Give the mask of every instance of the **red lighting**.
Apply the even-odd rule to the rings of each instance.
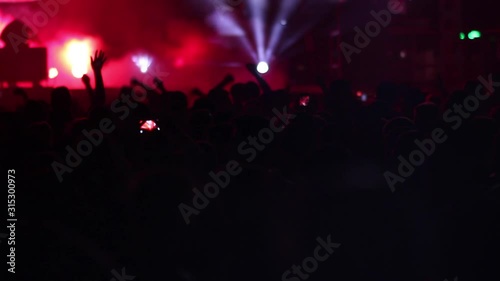
[[[143,121],[141,122],[142,124],[140,128],[141,130],[148,131],[153,131],[158,129],[158,128],[157,124],[153,121],[151,120],[147,120],[149,121]]]
[[[185,62],[184,63],[184,59],[180,58],[177,58],[175,61],[175,67],[179,68],[184,66]]]

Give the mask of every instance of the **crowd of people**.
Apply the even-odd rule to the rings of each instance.
[[[354,94],[348,81],[340,80],[321,84],[323,95],[293,95],[286,90],[273,90],[251,64],[247,66],[256,81],[242,83],[229,76],[207,93],[198,92],[198,98],[190,108],[186,93],[170,89],[158,78],[149,86],[136,80],[121,89],[120,96],[130,98],[139,90],[147,95],[122,119],[113,112],[101,72],[107,60],[103,52],[96,52],[91,61],[94,77],[83,77],[91,106],[84,115],[76,113],[71,91],[63,86],[52,90],[50,103],[34,99],[20,88],[12,92],[21,102],[16,112],[2,112],[2,147],[6,160],[18,170],[18,207],[20,214],[18,270],[33,280],[192,280],[416,280],[498,280],[500,223],[498,177],[500,166],[500,117],[498,93],[482,86],[480,91],[491,96],[466,116],[458,129],[451,128],[442,114],[476,93],[480,81],[467,82],[463,89],[431,95],[409,86],[386,82],[379,84],[374,102],[364,103]],[[192,215],[188,225],[179,209],[180,204],[193,205],[193,188],[201,189],[213,179],[208,175],[225,169],[228,161],[240,162],[242,170],[200,214]],[[416,149],[415,140],[431,139],[434,128],[442,128],[448,137],[411,175],[391,189],[384,175],[386,171],[398,172],[399,155],[406,157]],[[90,154],[59,178],[54,163],[67,163],[68,147],[75,149],[85,137],[82,132],[97,129],[106,117],[117,128],[95,146]],[[238,148],[240,144],[269,126],[275,110],[286,110],[295,116],[288,124],[276,124],[283,129],[249,161]],[[328,237],[341,245],[312,273],[284,276],[284,272],[313,254],[318,237]],[[145,120],[154,120],[156,131],[140,130]],[[122,98],[115,106],[126,105]]]

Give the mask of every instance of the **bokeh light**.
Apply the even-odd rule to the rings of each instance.
[[[50,79],[52,79],[56,78],[59,74],[58,70],[55,68],[51,68],[50,67],[49,72],[48,74]]]
[[[260,62],[257,66],[257,71],[262,74],[264,74],[268,72],[269,70],[269,66],[267,62]]]
[[[153,59],[146,55],[138,55],[132,57],[132,60],[140,70],[142,73],[146,73],[148,70],[153,61]]]
[[[90,40],[84,40],[72,39],[65,44],[64,51],[64,57],[68,66],[71,70],[72,75],[76,78],[81,78],[85,74],[87,74],[89,69],[90,57],[92,54],[92,48]]]

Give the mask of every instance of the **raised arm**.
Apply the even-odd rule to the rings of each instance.
[[[89,98],[91,104],[94,104],[95,94],[90,82],[90,77],[86,74],[82,76],[82,82],[85,86],[85,88],[87,91]]]
[[[273,92],[270,86],[262,77],[258,72],[257,70],[257,66],[254,64],[247,64],[246,67],[249,72],[253,75],[261,87],[264,93],[264,94]]]
[[[156,87],[162,94],[166,94],[167,92],[167,91],[162,80],[157,77],[154,78],[154,83]]]
[[[91,64],[94,74],[95,80],[95,84],[94,105],[104,105],[106,99],[105,95],[105,91],[102,73],[102,68],[107,59],[103,51],[96,51],[94,57],[91,57]]]
[[[234,82],[235,79],[234,78],[231,74],[227,74],[229,75],[225,76],[223,80],[212,89],[212,91],[215,90],[219,90],[223,89],[228,85],[233,82]]]

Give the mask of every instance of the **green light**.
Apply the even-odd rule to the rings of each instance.
[[[465,33],[464,32],[460,32],[459,37],[460,35],[460,40],[464,40],[465,38]]]
[[[481,32],[477,31],[478,30],[473,30],[468,33],[468,37],[470,40],[474,40],[474,39],[482,37],[481,36]]]

